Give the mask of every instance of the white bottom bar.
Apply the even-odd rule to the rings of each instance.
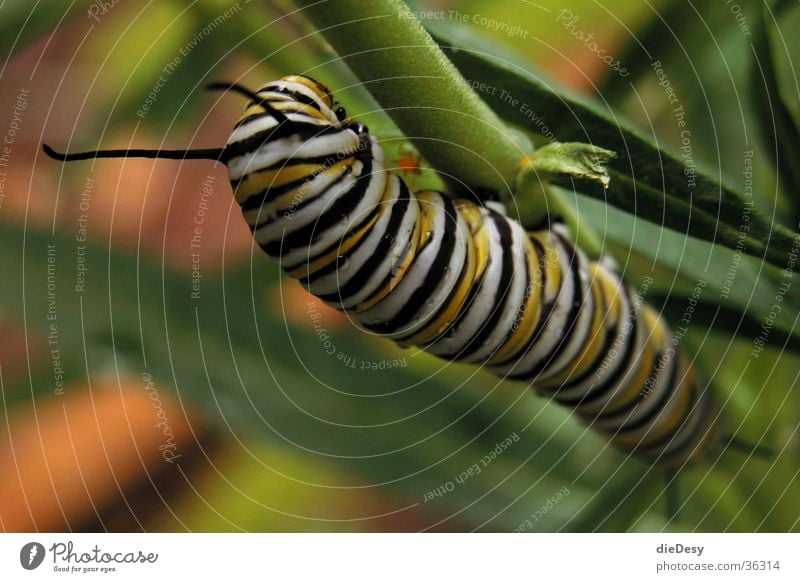
[[[254,575],[271,580],[380,581],[458,580],[508,580],[552,577],[564,580],[600,577],[617,581],[731,579],[800,580],[799,558],[800,536],[793,534],[4,534],[0,536],[0,580],[94,579],[123,581],[193,576],[203,580],[223,577],[227,580],[253,579]]]

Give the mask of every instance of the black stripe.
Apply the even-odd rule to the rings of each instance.
[[[553,300],[543,304],[539,322],[533,335],[522,353],[517,356],[516,360],[522,360],[530,351],[534,349],[541,336],[548,327],[556,304],[561,294],[564,283],[562,271],[559,264],[560,285]],[[506,377],[515,380],[531,380],[535,375],[525,370],[511,371]],[[537,239],[530,238],[541,257],[547,257],[544,248]],[[544,297],[546,282],[546,269],[542,269],[543,276],[542,297]]]
[[[450,293],[438,310],[431,316],[430,321],[435,321],[449,308],[451,303],[455,300],[469,270],[470,264],[468,255],[469,251],[468,247],[471,242],[464,240],[465,254],[464,262],[454,285]],[[396,341],[401,341],[418,333],[417,330],[407,336],[396,338]],[[425,346],[431,345],[446,332],[446,329]],[[454,323],[458,318],[463,310],[463,305],[453,322],[449,322],[448,327]],[[469,298],[469,291],[464,302]]]
[[[600,383],[591,387],[581,394],[569,398],[563,397],[559,398],[559,402],[566,405],[574,406],[592,403],[607,395],[612,388],[616,387],[619,382],[627,373],[630,368],[630,361],[634,356],[634,352],[639,332],[639,321],[633,303],[629,302],[630,308],[628,321],[631,331],[624,339],[624,353],[620,356],[621,362],[616,368],[613,373],[608,376]],[[623,286],[624,291],[630,301],[630,293],[627,287]],[[590,372],[595,373],[596,369]]]
[[[516,309],[512,323],[500,344],[497,351],[503,348],[510,340],[519,329],[514,329],[514,324],[518,325],[522,322],[531,303],[534,299],[533,294],[528,295],[533,279],[526,249],[523,244],[523,254],[525,265],[525,282],[523,299],[525,303]],[[512,353],[505,361],[513,360],[516,353]],[[498,364],[492,365],[499,365],[503,363]]]
[[[275,112],[285,116],[283,125],[289,127],[293,125],[302,125],[311,128],[316,128],[320,129],[332,124],[330,120],[323,120],[296,109],[279,109],[275,107],[275,111],[264,111],[250,114],[245,117],[240,118],[233,127],[233,131],[261,119],[270,117],[275,118]],[[291,103],[291,101],[281,101],[274,100],[266,102],[273,107],[277,104]],[[285,117],[289,115],[302,116],[305,118],[298,119]]]
[[[539,319],[528,343],[505,359],[492,365],[493,366],[504,366],[515,360],[520,360],[524,354],[531,349],[544,326],[544,322],[547,318],[552,310],[553,302],[550,302],[549,307],[543,304],[540,313]],[[524,319],[531,304],[543,298],[547,282],[546,277],[546,271],[544,259],[544,249],[539,241],[529,237],[535,252],[537,254],[541,277],[540,286],[540,292],[538,298],[534,292],[529,296],[520,320]],[[528,268],[528,280],[526,286],[526,295],[534,278]],[[509,340],[515,332],[510,330],[504,342]],[[529,262],[526,255],[526,263],[529,264]]]
[[[500,235],[500,246],[502,253],[502,261],[501,276],[498,288],[499,297],[494,298],[495,305],[488,319],[478,331],[458,353],[450,356],[451,359],[458,360],[466,358],[478,351],[486,342],[495,330],[511,297],[511,284],[513,280],[514,268],[514,258],[512,250],[513,240],[512,231],[507,217],[489,209],[489,213]]]
[[[574,246],[570,244],[560,235],[556,234],[563,247],[568,251],[569,257],[570,272],[572,276],[574,288],[572,302],[564,328],[563,334],[551,351],[538,362],[534,366],[531,370],[508,376],[511,378],[530,380],[535,378],[543,372],[552,362],[556,360],[561,352],[569,343],[584,301],[583,286],[580,279],[580,261]],[[559,301],[563,288],[563,282],[562,287],[548,312],[547,323],[553,314],[552,310]],[[529,349],[533,349],[539,338],[538,333],[545,328],[537,331],[537,335],[530,343]]]
[[[475,300],[485,281],[486,274],[489,270],[492,261],[492,257],[490,253],[483,271],[474,279],[468,292],[464,302],[459,312],[452,322],[436,337],[421,348],[427,350],[433,347],[442,339],[451,338],[457,334],[460,327],[466,318]],[[446,355],[437,357],[447,358]]]
[[[666,371],[668,375],[667,388],[659,398],[657,404],[650,404],[651,408],[642,418],[633,422],[628,417],[635,413],[637,407],[648,405],[647,398],[643,391],[649,379],[653,387],[658,380],[658,365],[663,359],[663,354],[658,354],[650,374],[634,400],[619,410],[592,415],[593,418],[611,421],[623,421],[613,430],[621,432],[631,431],[642,427],[657,414],[666,403],[669,397],[675,390],[680,383],[676,381],[676,375],[677,357],[672,359]]]
[[[643,394],[638,405],[642,407],[650,405],[650,409],[638,419],[632,422],[630,421],[623,423],[619,428],[619,432],[627,432],[639,429],[643,427],[654,419],[662,410],[669,401],[669,398],[676,393],[681,384],[680,380],[677,376],[678,369],[677,362],[678,360],[677,355],[671,360],[668,372],[667,387],[654,405],[647,402],[648,395]]]
[[[333,243],[321,250],[317,251],[315,255],[311,256],[309,255],[299,263],[283,266],[284,270],[289,271],[301,266],[303,262],[310,264],[338,249],[341,244],[341,241],[334,241]],[[380,205],[377,205],[355,226],[351,230],[355,231],[361,228],[369,222],[375,216],[380,212]]]
[[[276,108],[275,105],[280,104],[292,103],[293,101],[308,105],[312,107],[321,113],[321,109],[317,101],[301,93],[292,91],[287,88],[273,87],[268,85],[261,88],[256,94],[260,98],[259,101],[248,101],[248,106],[259,105],[266,103]],[[253,114],[239,120],[234,127],[234,129],[239,127],[253,120],[267,116],[272,116],[272,112],[267,111],[259,113]],[[275,93],[289,97],[291,99],[279,100],[264,93]],[[292,112],[311,117],[308,115],[295,110]],[[278,110],[285,115],[291,111]]]
[[[338,198],[318,219],[290,233],[286,234],[282,241],[274,241],[260,245],[267,253],[273,256],[282,256],[293,250],[309,246],[329,229],[347,217],[358,207],[371,183],[376,177],[372,175],[372,160],[371,151],[368,147],[365,151],[360,149],[358,157],[363,163],[362,174],[357,179],[352,187]],[[359,140],[369,140],[368,134],[362,134]]]
[[[712,426],[709,422],[712,411],[710,399],[706,398],[698,391],[694,391],[695,397],[688,408],[688,412],[684,419],[673,432],[660,439],[656,442],[646,446],[636,448],[636,454],[642,456],[651,458],[657,464],[668,464],[685,456],[690,450],[696,446],[704,435],[705,431],[709,430]],[[693,431],[689,433],[677,443],[669,443],[679,432],[685,428],[685,424],[695,409],[695,404],[701,408],[699,413],[701,417]],[[677,448],[665,455],[665,447],[677,446]]]
[[[377,269],[385,259],[395,241],[410,203],[410,193],[402,180],[398,180],[400,187],[400,194],[392,206],[385,234],[380,239],[368,258],[353,276],[335,292],[327,295],[317,295],[324,301],[333,301],[342,302],[359,292],[374,274]],[[311,284],[322,275],[328,274],[337,269],[353,255],[369,236],[367,233],[352,249],[340,256],[327,267],[314,274],[310,280]]]
[[[478,294],[482,288],[486,280],[486,276],[492,264],[493,258],[491,252],[487,258],[487,263],[483,270],[473,282],[461,309],[453,321],[438,336],[422,347],[422,349],[427,350],[435,345],[441,340],[451,338],[459,333],[460,327],[466,319]],[[454,352],[449,354],[439,355],[437,356],[448,359],[458,354],[458,352]]]
[[[666,446],[673,446],[676,444],[671,442],[681,431],[686,430],[686,426],[690,418],[698,406],[703,407],[700,412],[701,416],[706,412],[705,408],[710,408],[707,404],[707,399],[702,398],[702,394],[697,389],[692,389],[692,397],[682,419],[678,422],[673,430],[655,441],[645,446],[639,446],[638,451],[644,454],[655,454]],[[691,432],[681,439],[682,442],[677,443],[678,450],[689,441],[694,440],[690,437],[695,433]],[[695,430],[695,431],[704,425],[702,418]]]
[[[248,137],[235,142],[229,143],[225,146],[222,159],[226,162],[237,157],[252,153],[264,147],[267,143],[286,138],[296,137],[302,142],[315,138],[339,133],[347,130],[347,128],[331,125],[318,125],[294,120],[290,120],[279,124],[276,127],[259,131]]]
[[[260,97],[264,93],[276,93],[289,96],[295,101],[314,107],[318,111],[322,112],[319,104],[316,100],[299,92],[293,91],[287,87],[271,86],[268,85],[261,88],[257,93]],[[265,99],[269,100],[269,96],[265,96]]]
[[[642,391],[644,388],[644,383],[633,400],[623,405],[622,408],[615,408],[615,404],[613,400],[606,405],[603,412],[593,415],[594,418],[603,419],[609,419],[614,417],[623,415],[632,411],[644,397]],[[655,352],[654,359],[649,372],[645,380],[645,384],[649,381],[654,382],[658,375],[658,366],[663,356],[661,352],[651,347],[649,342],[644,345],[643,354],[645,350],[651,350]]]
[[[414,291],[397,314],[391,320],[365,326],[369,329],[383,335],[391,333],[411,323],[426,301],[433,293],[440,283],[443,276],[445,267],[449,265],[455,246],[458,215],[452,202],[446,195],[439,195],[444,202],[444,219],[445,225],[439,250],[421,286]],[[415,264],[421,253],[417,253],[413,263]]]
[[[250,195],[247,199],[240,203],[243,211],[255,209],[285,193],[303,185],[307,181],[311,181],[327,169],[338,163],[354,156],[356,151],[348,154],[340,153],[332,155],[309,158],[291,158],[287,160],[280,160],[275,163],[265,167],[260,167],[247,173],[237,180],[231,180],[231,185],[234,190],[238,190],[242,182],[249,177],[268,171],[283,170],[290,167],[306,164],[316,164],[322,166],[321,170],[311,173],[288,184],[281,186],[269,186],[262,190]],[[349,174],[346,170],[340,178]]]
[[[469,291],[466,299],[459,313],[451,324],[438,336],[422,347],[425,351],[433,346],[441,340],[446,338],[450,338],[457,335],[458,331],[468,314],[475,300],[485,281],[486,274],[490,265],[490,261],[484,270],[473,283]],[[440,355],[437,357],[448,358],[451,356],[445,355]]]
[[[293,214],[298,212],[322,198],[328,191],[342,187],[342,184],[346,177],[350,175],[352,170],[344,171],[322,192],[316,196],[307,198],[300,201],[294,198],[288,206],[280,209],[279,213],[291,212]],[[273,189],[268,188],[258,194],[251,196],[242,206],[243,212],[257,208],[272,201],[278,196],[288,191],[283,187],[277,189]],[[255,218],[259,221],[251,226],[252,232],[260,228],[273,221],[273,220],[266,215],[262,218],[259,214]],[[303,183],[313,181],[306,177],[294,183],[302,187]],[[261,197],[262,202],[259,204],[252,200]]]
[[[384,279],[380,283],[373,292],[363,299],[364,303],[371,301],[385,286],[389,284],[393,275],[393,271],[390,271]],[[398,266],[404,262],[412,248],[413,242],[413,238],[416,234],[413,230],[409,237],[397,262]]]
[[[596,372],[611,350],[616,340],[619,333],[619,322],[617,319],[610,328],[605,328],[605,324],[603,324],[606,336],[602,347],[594,360],[584,373],[572,379],[567,380],[560,388],[556,389],[556,399],[558,392],[566,391],[579,385]],[[610,306],[606,303],[606,315]]]
[[[310,264],[319,258],[323,257],[341,246],[344,238],[335,241],[312,257],[308,256],[304,261],[306,264]],[[349,230],[352,231],[357,231],[372,220],[380,211],[380,206],[376,205],[369,212],[365,214],[363,219],[353,225]],[[290,271],[300,266],[303,262],[292,265],[281,265],[285,271]],[[293,249],[289,249],[284,246],[281,252],[282,256],[287,254]]]

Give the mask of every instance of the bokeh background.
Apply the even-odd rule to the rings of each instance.
[[[778,456],[766,461],[730,450],[682,473],[676,491],[681,507],[677,521],[667,523],[663,474],[613,450],[563,410],[521,386],[468,366],[448,364],[357,331],[345,317],[316,302],[255,249],[230,193],[224,167],[201,161],[106,160],[62,166],[41,154],[42,141],[67,150],[119,147],[220,147],[242,107],[240,99],[202,91],[213,80],[237,80],[251,87],[288,73],[306,73],[331,85],[342,104],[371,127],[408,180],[419,186],[436,180],[369,95],[288,0],[184,0],[35,3],[19,0],[0,5],[0,133],[6,138],[0,165],[0,390],[0,528],[4,531],[662,531],[786,531],[800,529],[800,459],[796,289],[788,289],[766,351],[752,358],[754,330],[736,322],[766,317],[777,296],[782,275],[759,261],[682,236],[580,196],[576,201],[631,285],[646,288],[647,300],[678,320],[698,282],[706,282],[705,296],[726,307],[723,323],[695,317],[682,343],[713,387],[729,427],[744,439],[774,448]],[[683,139],[651,63],[661,61],[686,111],[695,158],[715,175],[744,190],[746,152],[752,151],[755,203],[770,216],[795,228],[793,191],[777,181],[770,139],[752,96],[752,28],[760,2],[667,1],[517,0],[432,1],[413,5],[416,10],[456,11],[467,18],[438,22],[514,55],[528,70],[614,110],[662,147],[680,148]],[[778,68],[793,115],[800,113],[794,67],[800,46],[797,8],[782,17]],[[592,41],[630,69],[623,79],[586,44]]]

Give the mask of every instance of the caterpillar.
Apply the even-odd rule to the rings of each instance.
[[[738,444],[721,436],[718,408],[686,355],[680,350],[666,322],[603,260],[592,261],[571,242],[568,228],[556,221],[529,233],[498,204],[451,198],[433,189],[412,193],[403,178],[388,168],[381,147],[365,126],[347,117],[326,86],[304,75],[292,75],[267,83],[254,93],[237,84],[213,84],[210,89],[235,91],[249,99],[224,148],[179,150],[102,150],[63,155],[44,144],[46,154],[63,162],[112,156],[211,160],[226,164],[232,189],[256,243],[302,286],[328,304],[347,313],[360,327],[406,346],[416,346],[445,359],[486,366],[499,376],[528,383],[539,393],[571,408],[580,419],[619,448],[649,464],[672,471],[698,460],[722,444]]]

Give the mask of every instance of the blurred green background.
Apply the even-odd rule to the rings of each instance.
[[[712,386],[730,432],[777,450],[770,462],[729,451],[681,473],[677,493],[682,505],[677,521],[666,522],[663,474],[615,451],[556,405],[473,367],[446,363],[359,332],[343,316],[316,302],[255,249],[232,198],[224,168],[200,161],[109,160],[62,166],[42,156],[41,142],[72,150],[100,147],[217,147],[224,143],[242,105],[239,100],[202,91],[210,80],[237,80],[252,87],[287,73],[306,73],[331,85],[338,99],[382,140],[390,160],[405,168],[410,148],[386,115],[289,1],[165,1],[153,2],[82,2],[45,7],[18,0],[0,6],[2,84],[0,132],[7,137],[0,196],[0,336],[3,430],[0,440],[0,522],[5,531],[61,530],[164,531],[787,531],[800,529],[797,357],[797,290],[779,294],[783,273],[756,260],[664,229],[589,198],[574,199],[582,216],[596,228],[627,281],[636,288],[652,276],[646,299],[678,322],[698,281],[706,282],[703,299],[725,311],[698,313],[682,343]],[[744,190],[747,152],[752,151],[755,204],[768,215],[795,228],[795,194],[775,171],[774,150],[752,91],[753,34],[761,3],[741,2],[741,14],[718,2],[645,2],[440,0],[411,7],[450,15],[435,24],[513,58],[527,69],[628,119],[651,141],[677,150],[683,137],[651,63],[660,60],[685,110],[695,159],[712,174]],[[794,82],[800,12],[795,6],[781,17],[776,67],[791,115],[800,114]],[[778,302],[781,307],[765,351],[751,356],[759,325]],[[629,76],[618,76],[589,45],[594,43],[627,67]],[[422,172],[403,171],[416,187],[437,182],[423,164]]]

